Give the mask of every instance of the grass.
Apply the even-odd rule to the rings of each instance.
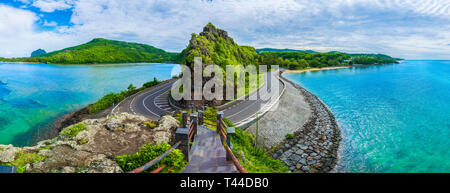
[[[286,134],[285,138],[288,139],[293,139],[294,138],[294,134],[293,134],[289,133],[291,134]]]
[[[285,173],[289,171],[289,170],[281,161],[274,159],[269,155],[267,151],[262,148],[258,148],[253,145],[255,141],[254,136],[250,133],[239,128],[235,127],[235,135],[231,137],[232,149],[233,153],[246,170],[250,173]],[[230,121],[224,118],[224,121],[228,127],[234,127]]]
[[[67,138],[72,138],[76,136],[79,132],[87,129],[86,125],[83,123],[79,123],[77,124],[76,124],[66,128],[62,131],[61,130],[61,135]]]
[[[12,162],[7,165],[16,166],[17,168],[17,173],[24,173],[26,169],[25,166],[28,164],[34,163],[45,159],[47,157],[40,155],[39,155],[36,153],[27,153],[23,151],[20,151],[16,153],[16,159]]]

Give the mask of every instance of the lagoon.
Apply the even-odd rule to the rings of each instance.
[[[450,172],[450,119],[450,61],[405,61],[399,64],[362,67],[291,74],[284,74],[285,77],[299,84],[319,97],[328,106],[335,116],[341,128],[343,137],[337,169],[338,172],[356,172],[360,173],[387,172]]]
[[[159,80],[165,80],[169,79],[180,72],[179,66],[175,64],[118,64],[96,65],[58,65],[27,63],[0,63],[0,144],[12,144],[16,146],[21,146],[30,145],[37,140],[39,136],[45,133],[45,129],[50,128],[55,120],[59,117],[63,115],[86,106],[96,101],[109,92],[118,92],[127,89],[128,85],[132,84],[137,87],[141,87],[143,83],[150,81],[155,77]]]

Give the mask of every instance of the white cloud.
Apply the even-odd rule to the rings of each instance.
[[[62,35],[58,33],[50,32],[38,32],[34,23],[40,19],[34,12],[24,10],[2,5],[0,5],[0,56],[5,57],[16,57],[29,56],[31,52],[39,48],[43,48],[47,50],[53,50],[61,48],[61,46],[73,43],[70,37]]]
[[[49,40],[48,44],[58,45],[62,48],[87,41],[95,37],[102,37],[127,41],[132,41],[150,44],[171,51],[181,51],[187,44],[192,32],[198,33],[206,23],[211,21],[217,26],[226,30],[240,44],[252,45],[259,48],[266,47],[305,49],[312,49],[320,51],[375,52],[384,53],[399,57],[412,58],[449,59],[450,48],[447,44],[450,40],[450,0],[338,0],[334,1],[316,0],[215,0],[211,1],[201,0],[89,0],[33,0],[32,5],[38,7],[43,11],[50,12],[56,10],[73,8],[73,14],[71,20],[74,26],[57,27],[54,32],[32,32],[36,34],[50,34],[58,38]]]
[[[53,12],[56,10],[64,10],[72,8],[74,1],[75,0],[17,0],[25,4],[33,6],[38,8],[43,12]]]

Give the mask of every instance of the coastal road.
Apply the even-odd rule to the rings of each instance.
[[[246,99],[224,110],[224,116],[232,122],[235,126],[240,127],[251,121],[256,118],[256,114],[259,113],[260,116],[267,110],[271,108],[279,99],[281,95],[285,85],[279,78],[277,73],[272,73],[270,72],[265,75],[265,84],[258,91],[267,90],[263,95],[261,92],[254,92],[249,95],[258,95],[257,100],[250,100]],[[278,82],[278,92],[271,92],[272,90],[277,91],[273,87],[277,85],[270,85],[272,79],[276,79]],[[270,99],[268,100],[262,100],[264,99]]]
[[[178,110],[170,105],[169,106],[168,93],[169,91],[176,80],[171,80],[161,84],[143,91],[125,100],[114,109],[111,113],[119,113],[126,112],[128,113],[142,115],[149,118],[153,120],[159,120],[163,115],[170,114]]]
[[[142,115],[154,120],[159,120],[164,115],[175,112],[177,109],[169,104],[168,96],[168,92],[172,85],[177,80],[172,80],[141,92],[127,99],[116,107],[113,113],[127,112],[129,113]],[[264,98],[270,98],[270,100],[264,100],[259,95],[256,100],[250,100],[246,99],[236,102],[236,104],[223,110],[224,116],[237,126],[241,126],[254,118],[257,113],[260,112],[274,104],[279,98],[284,87],[283,83],[279,78],[277,73],[266,73],[265,78],[266,83],[258,90],[267,90],[266,94]],[[271,92],[273,88],[270,83],[270,79],[277,79],[279,82],[279,92]],[[250,95],[258,95],[258,92],[254,92]]]

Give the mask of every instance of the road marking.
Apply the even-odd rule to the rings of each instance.
[[[151,113],[155,115],[159,118],[160,116],[155,113],[148,108],[145,104],[145,101],[151,96],[155,96],[153,95],[159,94],[160,91],[164,89],[159,89],[161,90],[158,90],[144,98],[144,100],[142,102],[145,109]],[[168,86],[163,86],[165,87],[161,87],[161,88],[165,88]],[[167,85],[170,86],[171,86],[171,84]]]

